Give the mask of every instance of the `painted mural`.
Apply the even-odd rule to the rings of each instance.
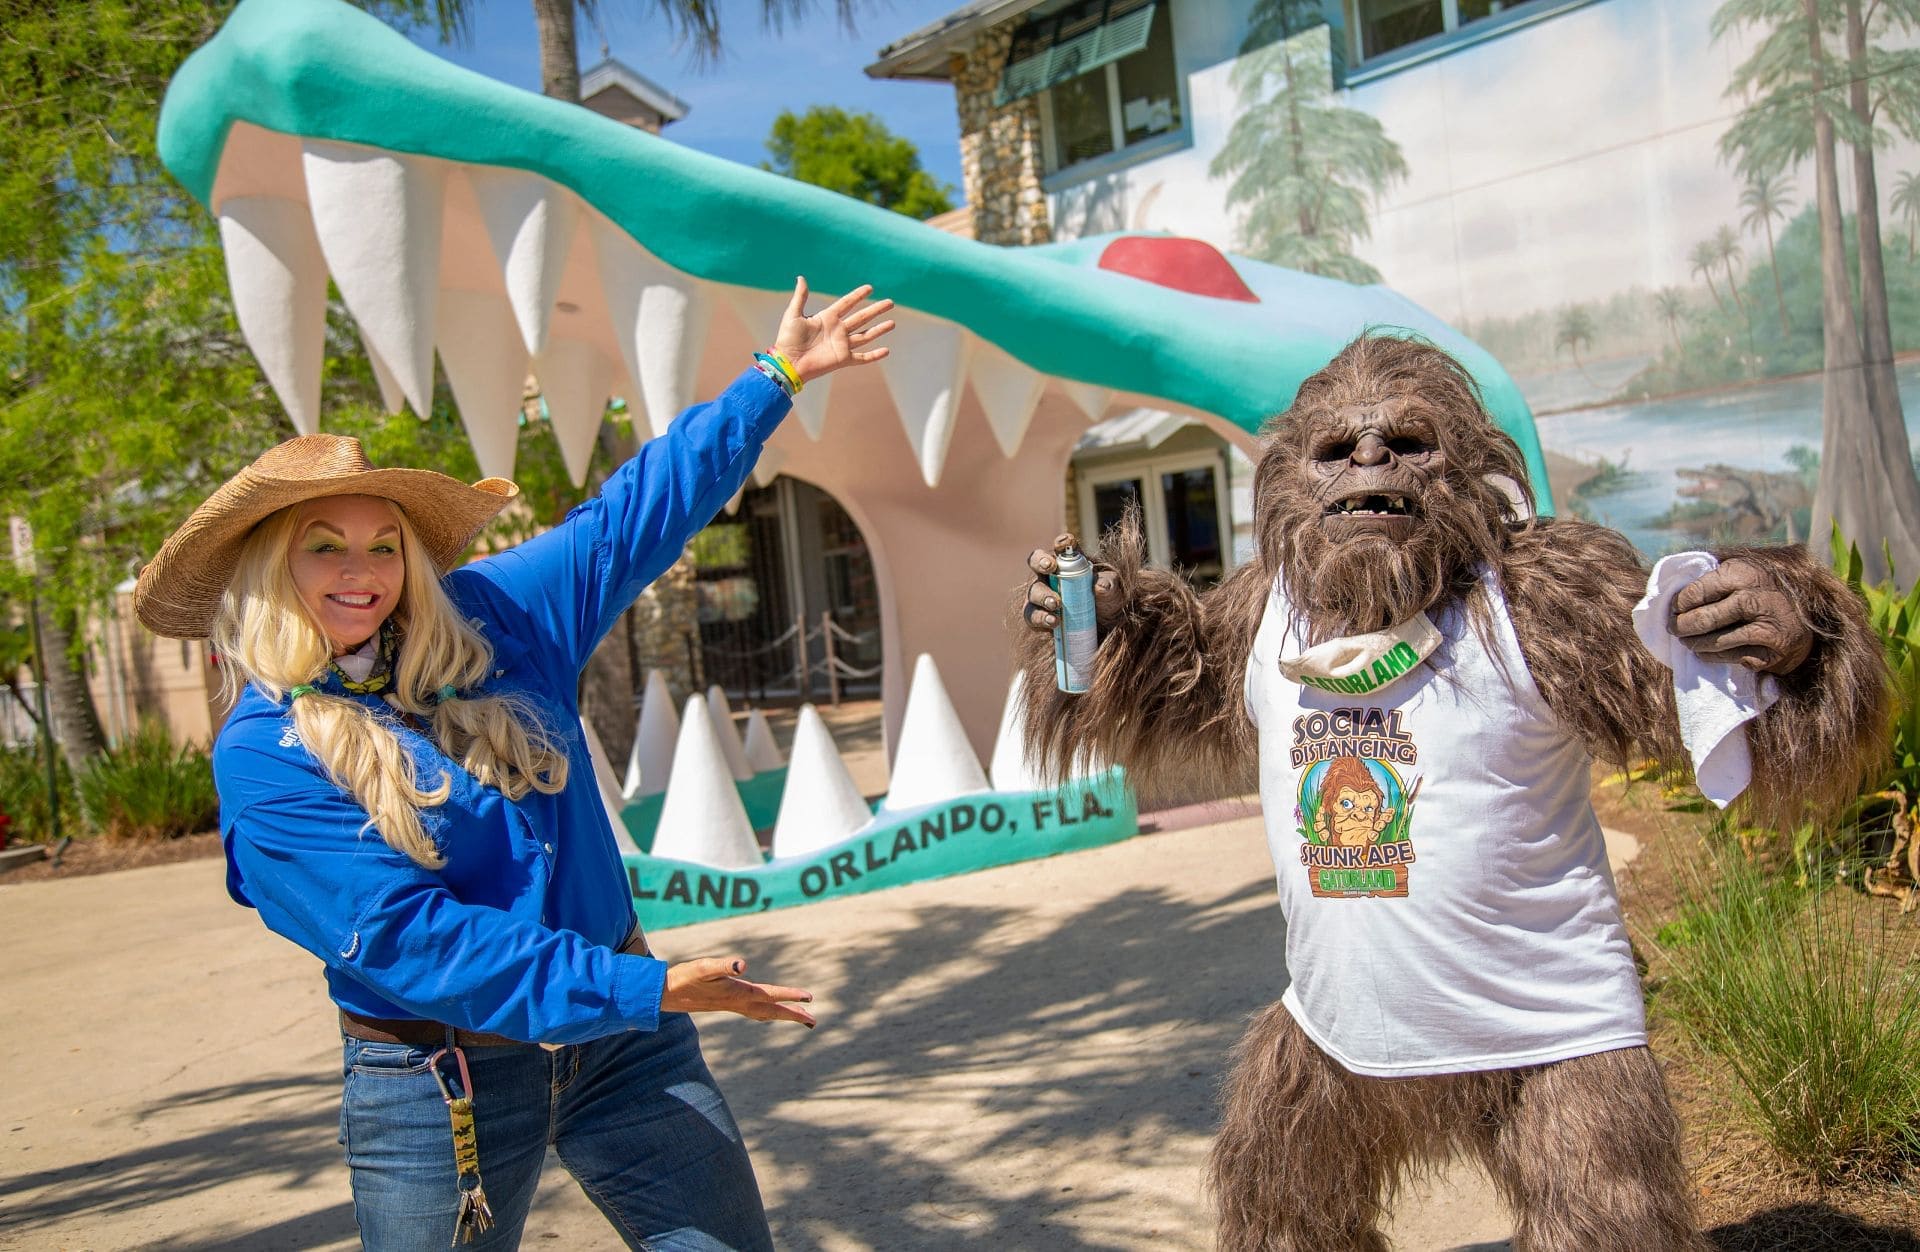
[[[1257,0],[1239,56],[1193,72],[1194,150],[1126,173],[1136,187],[1205,183],[1210,195],[1163,196],[1149,226],[1205,235],[1246,254],[1354,281],[1383,281],[1466,331],[1513,372],[1534,410],[1560,509],[1619,527],[1650,555],[1726,540],[1824,538],[1830,516],[1848,533],[1883,536],[1901,569],[1920,572],[1920,487],[1911,471],[1920,404],[1920,10],[1851,0],[1814,0],[1817,29],[1801,5],[1757,0],[1595,0],[1393,71],[1346,64],[1347,37],[1318,0]]]

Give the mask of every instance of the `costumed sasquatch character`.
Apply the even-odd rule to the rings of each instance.
[[[1046,582],[1054,554],[1035,550],[1025,612],[1029,751],[1053,767],[1090,756],[1124,765],[1143,792],[1257,776],[1287,929],[1285,996],[1254,1019],[1237,1046],[1209,1171],[1222,1248],[1236,1252],[1374,1252],[1387,1248],[1378,1224],[1403,1175],[1462,1153],[1482,1162],[1516,1215],[1518,1252],[1658,1252],[1699,1248],[1675,1115],[1647,1041],[1641,990],[1589,791],[1589,759],[1623,763],[1645,754],[1688,768],[1673,675],[1636,635],[1632,612],[1648,588],[1648,570],[1618,533],[1572,519],[1535,519],[1519,448],[1490,421],[1471,378],[1449,355],[1422,342],[1368,334],[1348,345],[1268,428],[1253,487],[1258,556],[1200,595],[1173,573],[1145,568],[1136,530],[1110,535],[1095,582],[1102,636],[1087,693],[1058,693],[1049,634],[1060,603]],[[1881,754],[1889,718],[1884,664],[1857,597],[1798,547],[1733,550],[1674,598],[1670,633],[1703,661],[1743,665],[1778,695],[1746,728],[1753,780],[1740,801],[1754,820],[1774,820],[1841,799]]]

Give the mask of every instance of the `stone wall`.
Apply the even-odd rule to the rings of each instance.
[[[1029,245],[1051,242],[1052,234],[1041,179],[1044,168],[1038,102],[1034,96],[997,108],[993,99],[1010,50],[1014,22],[986,31],[967,52],[954,54],[949,65],[959,117],[964,195],[973,213],[974,237],[983,242],[1005,245]]]
[[[592,721],[617,775],[623,776],[637,723],[638,707],[634,701],[644,688],[648,669],[662,670],[677,710],[691,693],[705,690],[698,643],[697,596],[692,563],[683,557],[652,583],[594,653],[583,683],[583,710]]]

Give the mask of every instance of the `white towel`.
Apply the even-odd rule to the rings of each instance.
[[[1751,762],[1745,724],[1772,705],[1779,696],[1779,684],[1771,675],[1760,675],[1738,664],[1710,662],[1699,657],[1672,630],[1671,603],[1678,591],[1719,566],[1719,560],[1708,552],[1673,553],[1657,562],[1650,575],[1646,594],[1633,611],[1635,632],[1654,657],[1672,670],[1681,735],[1692,760],[1698,789],[1722,809],[1744,790],[1751,778]]]

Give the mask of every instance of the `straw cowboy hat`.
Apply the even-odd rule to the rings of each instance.
[[[385,498],[399,505],[439,571],[446,572],[484,526],[519,492],[510,480],[489,477],[471,486],[431,470],[372,467],[358,439],[326,434],[300,436],[273,447],[224,483],[174,532],[138,576],[134,597],[138,619],[157,635],[185,639],[208,639],[248,534],[260,522],[280,509],[316,498],[340,495],[365,495]]]

